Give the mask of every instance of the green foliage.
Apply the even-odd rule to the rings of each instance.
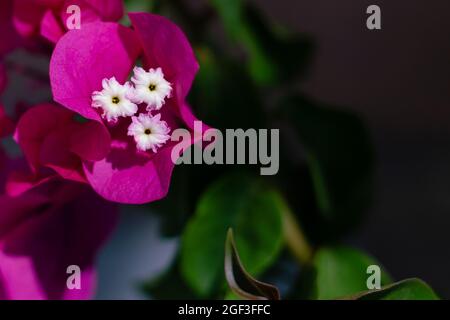
[[[372,143],[368,132],[362,121],[352,113],[319,104],[301,96],[296,96],[286,100],[282,105],[281,116],[285,123],[292,127],[298,141],[304,148],[306,155],[306,162],[309,173],[313,195],[315,202],[310,208],[304,208],[311,199],[308,193],[308,198],[293,194],[293,198],[301,201],[299,211],[306,212],[306,220],[310,219],[315,226],[314,233],[320,233],[328,240],[349,230],[360,222],[363,213],[370,203],[372,194],[373,158]],[[297,176],[300,184],[309,181],[303,176]],[[312,209],[318,214],[313,215]]]
[[[158,7],[160,4],[161,0],[141,1],[129,0],[125,0],[124,2],[126,10],[126,12],[153,12],[157,6]]]
[[[372,291],[368,291],[357,295],[353,298],[360,300],[438,300],[439,298],[436,294],[431,287],[430,287],[423,281],[414,277],[413,279],[408,279],[394,283],[394,284],[383,287],[381,290]]]
[[[369,132],[359,117],[344,109],[322,104],[298,94],[293,96],[298,82],[306,77],[314,49],[314,41],[303,35],[290,33],[269,21],[245,0],[205,0],[206,9],[192,10],[186,1],[168,0],[139,4],[143,10],[163,13],[181,26],[194,46],[200,69],[188,99],[199,119],[215,128],[279,128],[282,136],[280,174],[274,177],[254,177],[250,174],[252,166],[182,166],[175,169],[168,198],[150,205],[161,213],[165,235],[181,236],[181,248],[176,262],[162,277],[145,286],[145,290],[157,299],[238,298],[226,288],[224,269],[224,246],[228,228],[234,228],[236,246],[227,241],[228,258],[228,270],[233,269],[230,285],[240,277],[238,289],[243,289],[245,297],[261,297],[261,291],[271,287],[254,279],[267,276],[280,260],[280,253],[286,242],[292,251],[302,251],[308,259],[298,259],[298,254],[291,255],[299,260],[296,283],[293,278],[289,298],[328,299],[419,299],[438,298],[422,280],[412,279],[388,285],[391,281],[386,272],[382,271],[382,291],[366,291],[367,265],[379,264],[365,253],[346,247],[332,245],[357,226],[371,202],[374,165],[373,148]],[[293,213],[289,224],[294,224],[295,230],[304,230],[306,234],[293,239],[306,239],[317,247],[304,248],[288,239],[283,212],[288,204]],[[211,21],[218,17],[226,34],[226,39],[214,33]],[[275,191],[269,185],[268,179],[279,188]],[[127,1],[127,5],[134,6],[134,1]]]
[[[271,84],[287,86],[297,79],[301,79],[306,76],[309,70],[308,66],[312,59],[312,55],[314,51],[314,43],[310,37],[300,34],[292,34],[278,26],[274,26],[266,20],[261,13],[252,6],[246,6],[245,17],[253,32],[254,42],[258,44],[258,48],[267,54],[267,58],[276,68],[276,72],[272,71],[273,75],[276,75]],[[251,68],[258,68],[260,63],[256,61]],[[253,71],[257,78],[259,72]]]
[[[211,186],[201,198],[194,216],[188,225],[182,237],[181,266],[182,274],[193,289],[202,297],[207,297],[222,287],[224,283],[224,245],[227,231],[231,226],[236,232],[236,242],[243,263],[251,274],[256,275],[260,274],[267,269],[276,258],[282,246],[282,224],[278,196],[261,180],[240,174],[236,174],[222,178]]]
[[[161,0],[142,1],[130,0],[125,0],[124,2],[126,13],[133,12],[156,12],[157,10],[161,5]],[[121,23],[125,25],[130,25],[131,23],[129,19],[127,14],[125,14],[122,19]]]
[[[242,65],[231,59],[206,47],[202,47],[197,49],[197,55],[201,68],[194,84],[191,100],[199,116],[206,123],[218,129],[235,128],[262,128],[266,127],[263,106],[256,87]]]
[[[280,294],[277,288],[271,284],[265,283],[254,278],[247,272],[240,259],[235,243],[232,229],[229,229],[226,240],[225,249],[225,274],[227,282],[233,292],[239,297],[255,300],[280,300]],[[227,298],[234,298],[232,293],[227,296]]]
[[[305,62],[309,60],[312,47],[310,40],[305,38],[277,32],[267,23],[254,7],[247,5],[245,1],[237,0],[210,0],[211,5],[216,9],[222,20],[225,30],[233,41],[241,45],[248,55],[247,63],[248,69],[255,82],[261,85],[273,85],[285,80],[291,80],[299,71],[305,67]]]
[[[243,4],[242,0],[208,0],[215,9],[220,16],[223,22],[224,26],[228,33],[233,36],[237,37],[240,31],[244,28],[243,23]]]
[[[240,44],[245,48],[249,56],[249,68],[252,75],[257,82],[262,84],[271,83],[275,80],[277,71],[275,67],[268,58],[267,53],[263,51],[244,15],[244,6],[241,0],[210,0],[210,2],[217,11],[221,18],[225,28],[231,39]]]
[[[355,249],[339,246],[341,247],[325,247],[320,249],[316,254],[313,262],[316,270],[316,279],[315,283],[316,289],[317,299],[335,299],[354,294],[367,289],[366,283],[368,276],[366,272],[368,266],[378,264],[373,258]],[[384,285],[391,282],[390,278],[382,269],[381,278],[381,284]]]

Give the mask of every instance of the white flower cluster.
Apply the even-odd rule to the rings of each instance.
[[[138,66],[133,69],[134,75],[131,79],[132,83],[128,82],[122,85],[113,77],[102,81],[102,91],[95,91],[92,95],[92,107],[103,109],[102,117],[109,122],[117,122],[119,117],[131,117],[132,122],[128,128],[128,135],[133,136],[138,150],[144,151],[151,150],[155,152],[170,139],[170,129],[165,121],[161,120],[161,114],[152,115],[152,111],[157,111],[161,109],[165,103],[165,98],[170,98],[172,90],[171,84],[165,80],[164,75],[161,68],[151,69],[148,72]],[[136,116],[139,110],[138,105],[146,104],[146,114],[142,113]]]

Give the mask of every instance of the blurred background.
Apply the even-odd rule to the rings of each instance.
[[[361,115],[368,126],[375,148],[376,159],[374,200],[361,226],[348,236],[345,241],[368,251],[386,267],[394,278],[421,277],[446,298],[450,298],[450,249],[450,128],[450,3],[445,0],[438,0],[431,2],[421,0],[403,1],[365,1],[347,0],[337,1],[323,0],[309,1],[287,0],[252,0],[251,2],[269,18],[290,30],[310,36],[314,41],[315,49],[308,77],[299,85],[302,91],[321,100],[345,106]],[[148,252],[148,262],[158,269],[167,257],[168,248],[174,250],[170,243],[147,239],[143,230],[141,242],[154,243],[159,254],[152,250]],[[366,8],[372,4],[380,5],[382,14],[382,30],[371,31],[366,28]],[[114,241],[106,250],[101,263],[111,258]],[[105,285],[100,292],[100,298],[108,297],[109,285]],[[129,228],[142,228],[139,222],[129,221]],[[162,257],[156,262],[155,257]]]
[[[450,2],[443,0],[429,2],[420,0],[406,1],[291,1],[281,0],[275,1],[254,1],[270,16],[293,29],[312,35],[317,45],[312,71],[302,87],[307,92],[326,101],[347,106],[361,115],[368,126],[375,146],[376,161],[375,198],[365,221],[357,232],[349,237],[350,242],[366,249],[379,259],[395,278],[407,278],[415,275],[427,281],[438,291],[450,298],[450,277],[446,274],[450,267],[449,233],[450,221],[450,44]],[[365,28],[365,9],[372,4],[380,5],[382,13],[382,30],[370,31]]]
[[[364,213],[354,227],[344,228],[339,217],[318,227],[323,221],[308,217],[309,204],[296,206],[294,197],[289,199],[294,208],[299,210],[306,234],[314,244],[340,241],[368,252],[378,260],[396,280],[417,276],[426,281],[444,298],[450,298],[450,176],[450,2],[446,0],[371,1],[361,0],[245,0],[251,8],[248,19],[256,26],[249,37],[246,28],[238,29],[239,20],[232,8],[237,0],[230,1],[224,6],[209,6],[205,0],[171,1],[169,7],[151,0],[146,8],[170,17],[184,29],[195,49],[202,68],[189,99],[198,117],[214,127],[280,127],[282,132],[285,128],[283,123],[257,119],[252,98],[262,99],[266,116],[271,117],[275,105],[295,91],[299,104],[310,105],[309,99],[332,110],[344,110],[358,115],[364,124],[373,145],[370,150],[341,149],[347,161],[360,151],[369,158],[367,167],[371,170],[371,197],[351,198],[342,211],[349,209]],[[176,170],[168,200],[146,207],[122,206],[121,224],[99,257],[99,299],[135,299],[157,297],[151,290],[142,290],[144,282],[158,278],[177,260],[181,231],[194,210],[200,193],[210,184],[209,178],[223,174],[219,169],[201,167],[187,173],[181,167]],[[278,184],[288,194],[297,192],[307,199],[309,187],[297,184],[289,165],[282,160]],[[366,28],[366,8],[373,3],[381,7],[382,29],[371,31]],[[19,88],[24,80],[13,74],[10,80],[11,89],[2,99],[5,105],[10,105],[22,94]],[[9,60],[27,60],[45,72],[48,62],[44,59],[26,57],[20,52]],[[292,158],[304,160],[304,151],[293,152],[288,141],[281,142],[281,153],[289,153]],[[259,17],[263,17],[265,25],[283,36],[275,42],[262,31]],[[280,266],[287,280],[298,275],[288,264]],[[226,85],[239,82],[239,90],[256,93],[250,99]],[[143,9],[143,1],[126,1],[130,11]],[[167,202],[175,203],[178,208],[177,214],[165,215]],[[201,181],[186,185],[182,180],[191,173]],[[50,94],[37,87],[38,101],[48,99]],[[207,84],[224,86],[210,94]],[[233,119],[222,117],[225,104],[228,114],[239,115]],[[334,226],[343,231],[337,235],[327,233]],[[241,104],[229,105],[230,99],[244,100]],[[233,95],[228,100],[222,96],[223,92]],[[224,67],[230,72],[226,77],[220,67]],[[241,70],[242,61],[251,61]],[[188,201],[179,195],[190,194]],[[268,55],[260,55],[261,46]],[[358,148],[364,143],[349,144]],[[167,280],[160,285],[171,287]],[[290,71],[295,72],[298,77],[292,77]],[[281,64],[268,63],[267,59]],[[15,147],[9,145],[10,153]]]

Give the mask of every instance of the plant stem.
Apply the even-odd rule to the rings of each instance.
[[[301,265],[310,264],[313,254],[313,250],[310,245],[306,238],[302,229],[298,223],[291,210],[287,204],[283,202],[283,230],[285,239],[288,247],[293,255]]]

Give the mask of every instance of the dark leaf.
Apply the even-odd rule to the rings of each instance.
[[[211,6],[215,9],[219,16],[226,32],[229,38],[236,44],[240,45],[246,52],[248,56],[248,65],[250,72],[255,80],[259,83],[273,82],[276,74],[276,70],[269,60],[266,53],[262,51],[262,49],[256,39],[251,28],[245,18],[245,7],[242,0],[209,0]]]
[[[251,79],[247,73],[244,66],[206,47],[197,50],[197,54],[201,67],[195,81],[190,99],[198,117],[207,124],[215,128],[223,130],[230,128],[262,128],[266,127],[262,104],[258,92]]]
[[[250,300],[280,300],[280,295],[278,289],[274,286],[257,280],[250,275],[245,269],[240,260],[234,240],[232,229],[229,229],[227,236],[225,248],[225,274],[228,284],[233,292],[239,297]]]
[[[367,129],[359,118],[350,112],[324,106],[300,96],[295,96],[285,101],[281,110],[283,124],[292,129],[292,133],[296,135],[296,141],[304,150],[304,159],[309,171],[309,177],[305,177],[300,170],[293,169],[288,173],[292,178],[282,181],[295,181],[295,186],[289,186],[287,191],[291,193],[290,198],[296,207],[296,212],[304,213],[301,219],[305,226],[313,226],[309,233],[316,237],[319,235],[326,240],[331,240],[354,227],[360,222],[364,212],[371,203],[374,160],[372,143]],[[308,190],[297,190],[305,188],[305,183],[310,183],[314,202],[310,206],[311,200]],[[302,162],[296,163],[287,164],[292,168],[296,165],[300,168]],[[283,158],[289,160],[289,153]],[[285,166],[285,162],[280,165]]]
[[[283,243],[282,220],[282,208],[279,201],[279,195],[259,179],[240,173],[236,173],[225,177],[217,181],[207,189],[199,201],[195,214],[190,221],[182,237],[181,258],[181,268],[183,276],[193,289],[203,297],[210,296],[225,286],[225,280],[223,270],[224,261],[223,248],[228,228],[233,228],[237,233],[236,241],[240,252],[240,256],[248,271],[255,275],[259,275],[267,269],[276,259]]]
[[[439,298],[430,286],[429,286],[422,280],[415,278],[404,280],[385,286],[379,290],[375,290],[367,291],[360,293],[349,298],[349,299],[364,300],[439,300]]]
[[[255,41],[259,44],[261,49],[267,54],[267,57],[273,65],[277,67],[277,77],[276,82],[279,84],[288,84],[293,82],[297,79],[307,76],[309,69],[308,70],[314,51],[314,43],[310,37],[300,34],[292,34],[285,30],[272,26],[254,6],[247,5],[245,11],[245,17],[251,27]]]

